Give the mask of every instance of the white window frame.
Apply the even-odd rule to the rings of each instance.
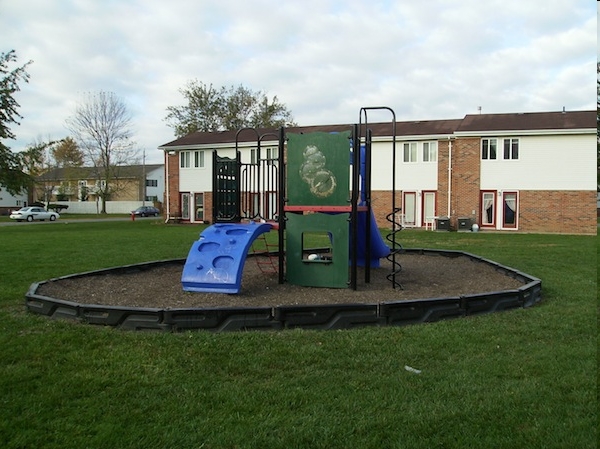
[[[267,165],[273,165],[275,161],[278,157],[278,153],[277,148],[266,148],[266,153]]]
[[[194,151],[194,168],[205,168],[205,155],[203,150],[196,150],[198,151]]]
[[[433,162],[437,162],[437,141],[432,141],[428,142],[422,142],[422,158],[423,162],[428,163]]]
[[[191,168],[191,151],[181,151],[180,154],[180,168],[184,169],[189,168]]]
[[[418,161],[417,142],[404,142],[403,145],[403,163],[415,163]]]
[[[481,160],[498,160],[498,138],[482,138],[481,141],[481,153],[480,151]],[[491,145],[492,141],[494,144],[494,151],[493,158],[491,151],[492,147]]]
[[[519,138],[504,138],[503,140],[502,155],[504,160],[519,160],[520,144]],[[506,147],[508,142],[508,148]],[[508,158],[507,155],[507,150],[508,152]]]

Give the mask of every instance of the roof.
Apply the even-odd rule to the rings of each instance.
[[[52,169],[37,177],[36,180],[41,181],[49,181],[71,179],[90,179],[97,178],[99,171],[103,169],[99,167],[62,167]],[[115,167],[115,173],[117,173],[117,177],[122,179],[129,178],[129,179],[142,177],[144,172],[148,173],[148,172],[164,166],[161,164],[147,164],[143,165],[119,166]]]
[[[516,113],[508,114],[492,114],[470,115],[465,116],[456,132],[491,131],[511,131],[534,130],[567,130],[596,128],[596,111],[572,111],[567,112]]]
[[[236,142],[236,134],[238,142],[255,142],[259,136],[266,136],[261,140],[278,140],[278,129],[272,128],[260,128],[255,131],[250,129],[239,132],[235,131],[209,132],[195,132],[160,146],[159,148],[168,149],[189,146],[219,144]],[[441,135],[451,135],[460,123],[461,119],[451,120],[412,121],[402,122],[396,122],[396,136]],[[340,132],[352,130],[352,124],[338,124],[336,125],[318,125],[290,127],[286,128],[286,133]],[[374,136],[391,136],[393,132],[393,126],[391,122],[383,123],[369,123],[368,127],[372,130]]]
[[[509,131],[563,130],[586,129],[596,128],[596,110],[584,111],[490,114],[467,115],[461,119],[417,121],[396,121],[396,136],[430,136],[451,135],[462,132]],[[190,146],[206,146],[231,143],[236,142],[236,134],[238,142],[256,142],[260,136],[266,136],[262,140],[277,140],[278,130],[274,128],[260,128],[255,130],[251,129],[236,131],[208,132],[195,132],[162,145],[158,148],[166,150],[183,148]],[[317,125],[292,127],[286,128],[286,133],[338,132],[352,130],[352,124],[339,124],[335,125]],[[393,127],[391,122],[367,124],[375,137],[391,136],[393,132]]]

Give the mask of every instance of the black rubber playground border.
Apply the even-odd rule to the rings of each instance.
[[[32,284],[25,296],[28,311],[57,319],[62,318],[77,320],[83,323],[108,326],[124,330],[156,330],[173,332],[190,330],[225,331],[256,330],[277,330],[297,328],[329,330],[369,326],[397,326],[438,321],[444,319],[464,317],[532,306],[541,301],[541,280],[527,274],[484,258],[465,252],[450,250],[418,249],[405,249],[406,253],[454,257],[465,256],[473,261],[488,264],[498,271],[523,283],[521,288],[460,296],[397,301],[372,304],[344,304],[264,307],[188,308],[163,309],[157,308],[119,307],[75,303],[37,294],[39,287],[48,282],[64,279],[146,270],[166,264],[184,264],[182,259],[151,262],[69,275]]]

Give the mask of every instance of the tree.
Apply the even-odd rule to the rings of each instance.
[[[261,91],[255,92],[243,86],[214,88],[212,84],[207,85],[197,80],[193,80],[188,82],[185,88],[178,90],[188,102],[186,106],[171,106],[167,108],[168,113],[165,120],[174,130],[177,138],[196,131],[207,132],[239,129],[245,127],[274,127],[295,125],[290,111],[274,96],[271,100]]]
[[[22,66],[10,70],[9,65],[17,60],[16,52],[12,50],[7,53],[0,53],[0,73],[2,77],[0,81],[0,183],[10,194],[17,194],[32,185],[32,177],[23,171],[23,161],[20,154],[12,152],[10,148],[2,142],[6,139],[15,139],[15,136],[9,127],[12,124],[19,124],[18,120],[22,118],[17,111],[20,106],[14,98],[14,94],[20,90],[19,82],[29,82],[29,76],[25,69],[32,61],[28,62]]]
[[[102,206],[101,213],[106,214],[106,202],[117,187],[119,166],[132,164],[137,156],[137,151],[132,140],[132,117],[124,102],[113,93],[101,91],[88,94],[84,101],[77,106],[74,115],[67,120],[67,125],[88,161],[95,169],[97,193],[102,200]]]
[[[80,167],[84,165],[84,153],[79,148],[76,141],[72,137],[67,137],[55,146],[51,151],[52,156],[57,167],[61,168]]]

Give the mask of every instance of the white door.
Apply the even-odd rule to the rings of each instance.
[[[181,196],[181,213],[182,219],[187,220],[191,219],[190,218],[190,194],[188,193],[182,193]]]
[[[416,197],[416,192],[404,192],[403,199],[404,226],[416,226],[416,204],[417,206]]]
[[[436,192],[423,192],[423,199],[422,222],[422,226],[426,226],[426,222],[431,226],[433,226],[436,208]]]
[[[496,191],[482,191],[481,194],[480,214],[481,218],[481,228],[495,228],[496,224]]]

